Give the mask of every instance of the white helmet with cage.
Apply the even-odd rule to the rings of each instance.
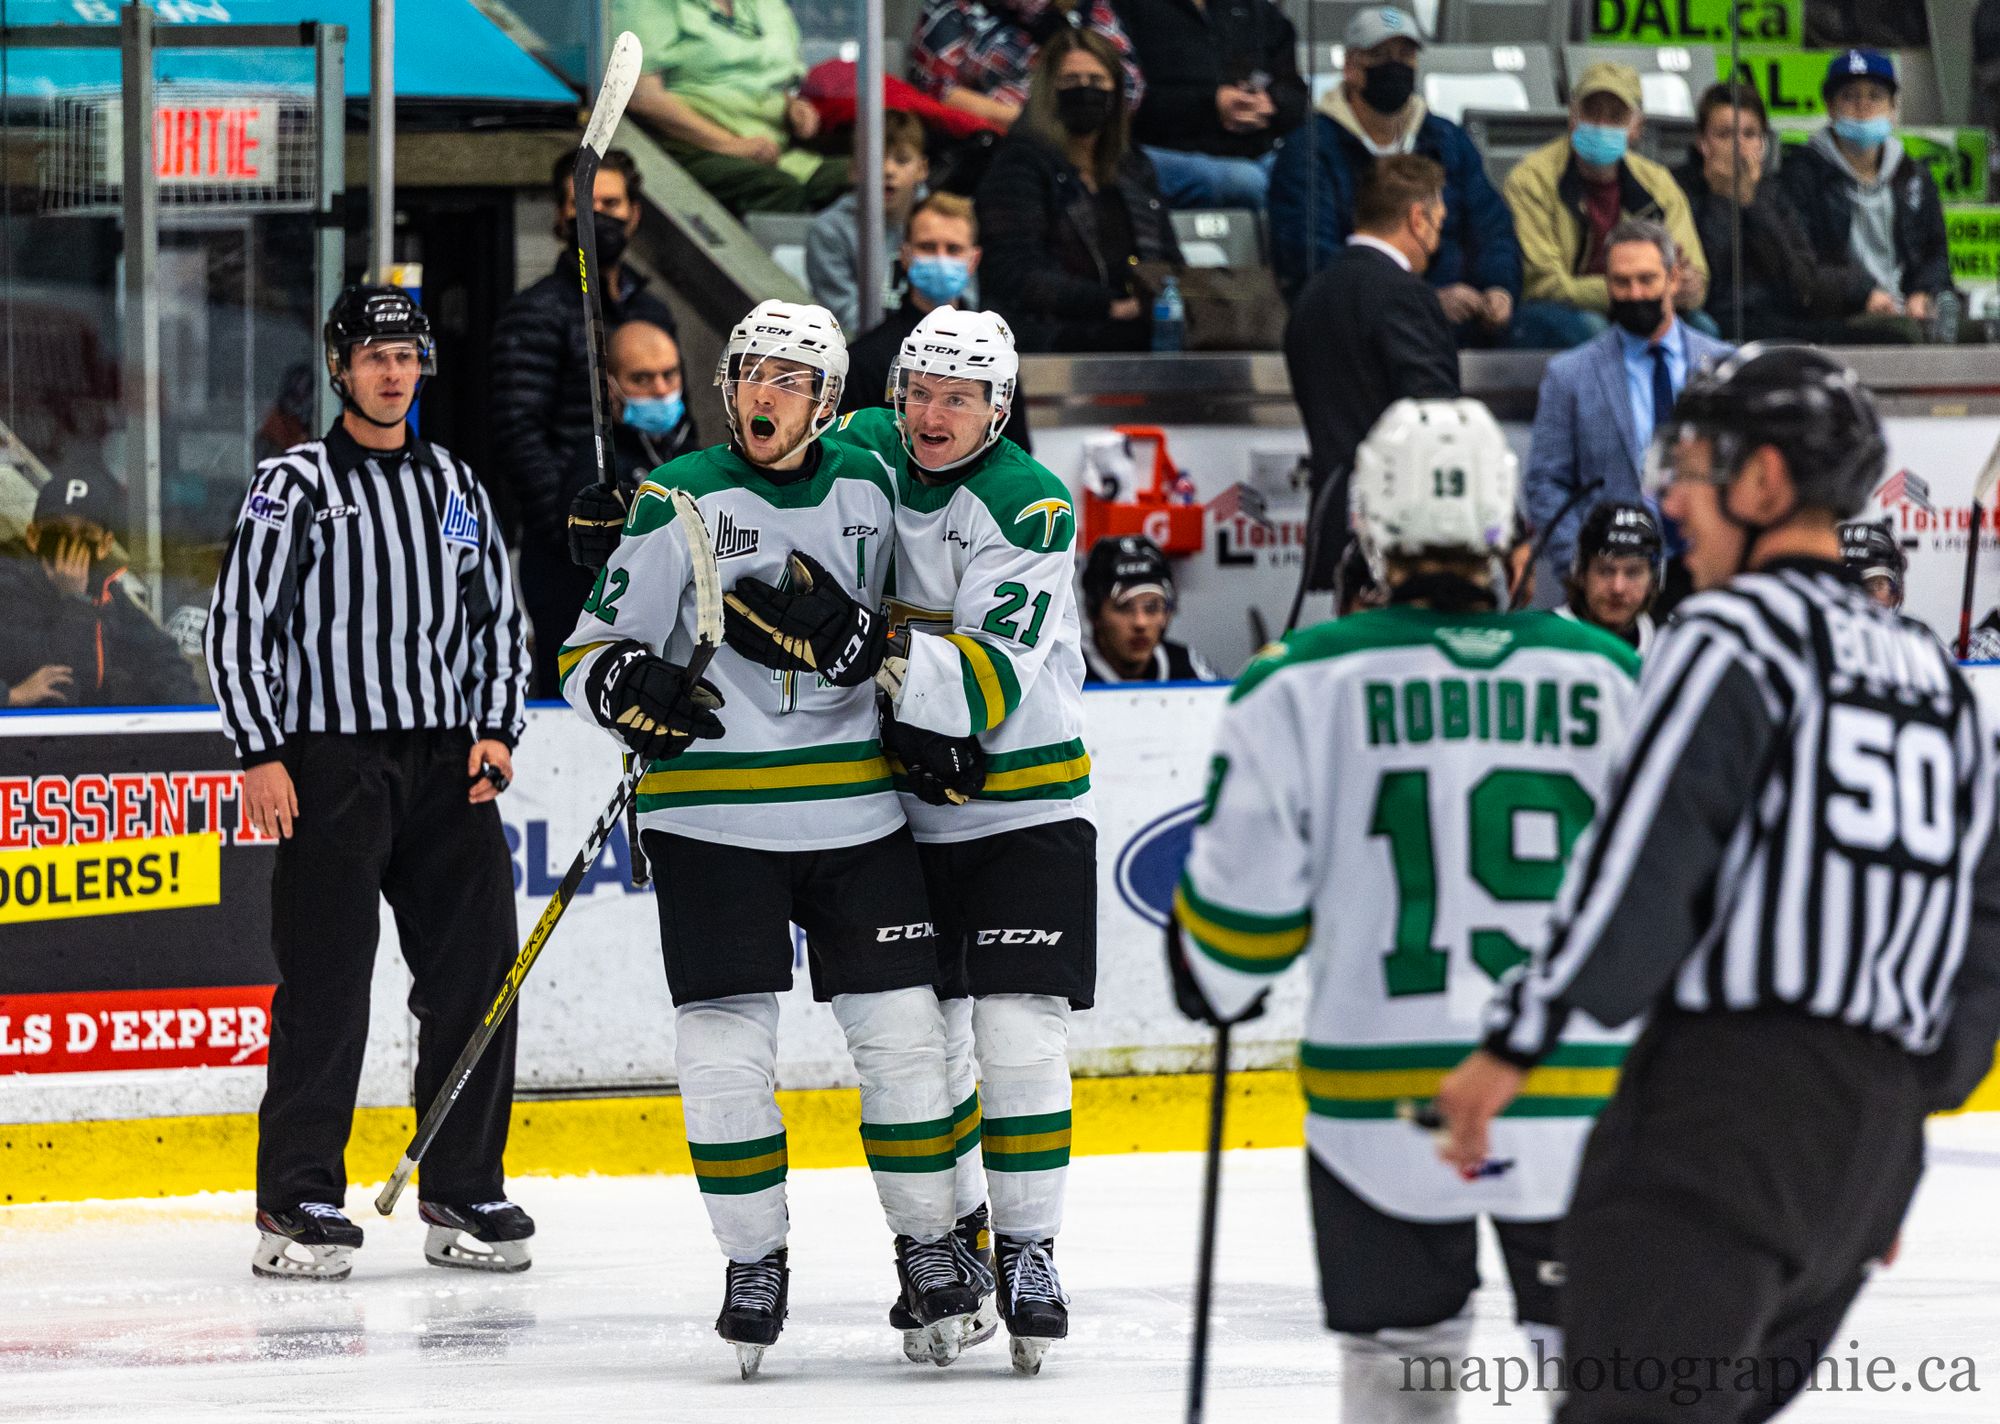
[[[890,369],[886,398],[894,412],[906,448],[916,457],[904,415],[905,399],[911,377],[921,375],[977,381],[987,385],[990,413],[985,437],[976,450],[938,469],[957,469],[984,454],[999,438],[1011,410],[1017,388],[1019,361],[1011,328],[996,313],[940,307],[925,315],[903,343]]]
[[[788,459],[822,435],[836,419],[849,364],[846,341],[834,316],[822,306],[767,300],[760,303],[732,328],[717,364],[715,384],[720,387],[729,431],[740,447],[742,437],[732,388],[739,382],[755,384],[765,379],[761,369],[766,361],[781,360],[808,367],[817,374],[812,394],[815,404],[804,438],[779,460]]]
[[[1389,557],[1446,554],[1492,557],[1504,555],[1513,540],[1519,463],[1489,409],[1477,400],[1459,399],[1398,400],[1380,418],[1358,450],[1353,478],[1352,500],[1361,548],[1378,580]]]

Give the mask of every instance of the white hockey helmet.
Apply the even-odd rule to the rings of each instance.
[[[921,374],[978,381],[987,384],[992,409],[985,438],[976,450],[942,468],[959,468],[982,455],[999,439],[1015,398],[1020,363],[1011,329],[997,313],[939,307],[924,316],[902,344],[889,373],[886,398],[894,413],[907,450],[916,458],[903,417],[904,396],[911,375]]]
[[[1382,579],[1387,557],[1447,553],[1486,557],[1505,555],[1514,535],[1519,463],[1488,407],[1475,399],[1398,400],[1383,414],[1357,451],[1351,495],[1359,541],[1375,577]]]
[[[725,414],[730,434],[741,445],[737,412],[729,388],[735,380],[755,380],[757,363],[768,358],[797,362],[818,372],[815,407],[805,438],[782,458],[787,458],[820,437],[835,421],[850,362],[845,339],[834,316],[822,306],[790,303],[773,299],[760,302],[731,330],[718,361],[714,383],[722,388]]]

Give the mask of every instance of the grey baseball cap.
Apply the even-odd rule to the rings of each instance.
[[[1395,39],[1407,39],[1421,46],[1426,42],[1419,22],[1409,11],[1393,6],[1381,6],[1362,10],[1353,16],[1345,30],[1344,43],[1347,50],[1368,50]]]

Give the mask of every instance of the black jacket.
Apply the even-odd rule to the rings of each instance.
[[[1019,349],[1025,352],[1139,350],[1150,346],[1150,318],[1115,323],[1106,315],[1112,302],[1131,294],[1131,266],[1138,261],[1163,261],[1180,266],[1180,251],[1150,163],[1135,147],[1120,165],[1117,186],[1133,234],[1132,253],[1107,253],[1100,242],[1094,196],[1066,156],[1031,135],[1015,133],[999,146],[975,198],[984,255],[980,271],[982,295],[1014,328]]]
[[[521,513],[523,539],[562,549],[568,504],[565,476],[577,446],[591,446],[591,404],[586,372],[586,329],[571,256],[567,251],[555,270],[516,295],[502,311],[492,331],[491,421],[496,481],[512,491]],[[644,290],[645,278],[623,268],[623,295],[605,304],[608,327],[635,319],[650,321],[673,333],[676,325],[665,302]]]
[[[1811,145],[1786,150],[1778,177],[1802,219],[1820,264],[1829,270],[1824,279],[1837,284],[1845,313],[1860,312],[1876,284],[1865,268],[1854,260],[1849,247],[1853,212],[1847,174],[1831,159]],[[1951,287],[1947,238],[1940,194],[1927,166],[1903,154],[1891,179],[1894,192],[1893,235],[1904,291],[1934,294]]]
[[[1743,300],[1746,336],[1774,335],[1796,330],[1792,323],[1844,318],[1858,312],[1868,293],[1865,288],[1856,302],[1847,269],[1823,266],[1788,191],[1773,176],[1763,178],[1750,204],[1742,210]],[[1728,195],[1716,193],[1709,185],[1698,156],[1674,172],[1686,195],[1711,273],[1706,309],[1728,333],[1734,314],[1733,282],[1735,263],[1732,230],[1734,207]]]
[[[1346,529],[1348,478],[1358,446],[1385,410],[1399,398],[1455,397],[1460,394],[1458,353],[1452,329],[1431,286],[1375,248],[1351,244],[1304,287],[1291,312],[1285,339],[1285,356],[1294,398],[1302,413],[1309,441],[1317,526],[1321,531]],[[1310,587],[1329,588],[1344,538],[1320,538]]]
[[[862,409],[884,406],[889,371],[905,339],[914,331],[922,316],[908,297],[877,327],[859,337],[848,347],[849,369],[839,407],[841,414]],[[1016,397],[1001,436],[1031,452],[1029,425],[1024,394],[1017,386]]]
[[[650,435],[620,421],[613,424],[613,459],[619,481],[628,494],[661,466],[701,446],[693,417],[685,415],[679,425],[666,435]],[[597,481],[595,443],[588,434],[572,454],[561,489],[562,508],[566,511],[584,485]]]
[[[110,584],[89,599],[69,594],[52,583],[40,559],[17,544],[0,557],[0,687],[0,705],[5,705],[5,694],[45,665],[67,666],[73,675],[66,698],[42,706],[131,706],[200,704],[205,702],[190,665],[173,639],[120,589]]]
[[[1199,6],[1192,0],[1114,0],[1114,7],[1132,43],[1147,86],[1131,128],[1134,142],[1229,157],[1260,158],[1304,121],[1308,104],[1307,86],[1297,70],[1295,27],[1270,0],[1212,0]],[[1240,83],[1258,72],[1266,77],[1275,112],[1270,127],[1251,133],[1232,133],[1224,129],[1216,107],[1216,90],[1225,83]]]

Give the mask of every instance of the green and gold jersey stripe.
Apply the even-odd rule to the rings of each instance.
[[[921,1173],[952,1170],[955,1160],[953,1119],[942,1118],[912,1123],[887,1124],[862,1121],[860,1131],[865,1155],[871,1169],[880,1172]]]
[[[609,645],[610,640],[599,641],[573,646],[565,646],[559,649],[558,658],[559,686],[566,686],[567,679],[576,666],[592,651]]]
[[[781,1132],[769,1137],[740,1142],[712,1144],[689,1141],[689,1152],[700,1189],[710,1194],[743,1195],[758,1192],[783,1183],[787,1174],[788,1158],[785,1134]]]
[[[988,756],[986,781],[972,799],[1007,802],[1043,799],[1074,799],[1090,791],[1091,760],[1080,739]],[[899,791],[912,792],[905,765],[891,757],[890,765]]]
[[[983,640],[965,634],[951,633],[944,636],[961,654],[964,693],[970,711],[972,732],[995,729],[1021,702],[1021,689],[1010,659],[1002,652]]]
[[[962,1157],[981,1143],[982,1127],[980,1102],[976,1089],[954,1108],[952,1133],[954,1140],[954,1157]]]
[[[1310,1111],[1316,1115],[1346,1119],[1385,1119],[1395,1117],[1400,1101],[1433,1098],[1446,1074],[1478,1046],[1471,1043],[1445,1043],[1339,1046],[1306,1043],[1301,1046],[1299,1073]],[[1503,1115],[1517,1117],[1591,1117],[1601,1110],[1615,1089],[1626,1047],[1613,1044],[1564,1045],[1526,1076],[1521,1094]]]
[[[655,763],[640,782],[637,805],[641,812],[694,804],[710,805],[830,799],[871,794],[892,789],[890,768],[878,741],[870,740],[773,752],[741,753],[689,753],[670,761]]]
[[[982,1137],[983,1160],[989,1170],[1023,1172],[1055,1169],[1068,1166],[1071,1147],[1071,1113],[1067,1110],[1052,1113],[985,1119]]]
[[[1208,958],[1225,967],[1252,974],[1269,975],[1283,970],[1306,947],[1311,933],[1310,909],[1287,915],[1264,916],[1223,908],[1202,899],[1192,888],[1185,872],[1177,887],[1174,903],[1176,917]]]

